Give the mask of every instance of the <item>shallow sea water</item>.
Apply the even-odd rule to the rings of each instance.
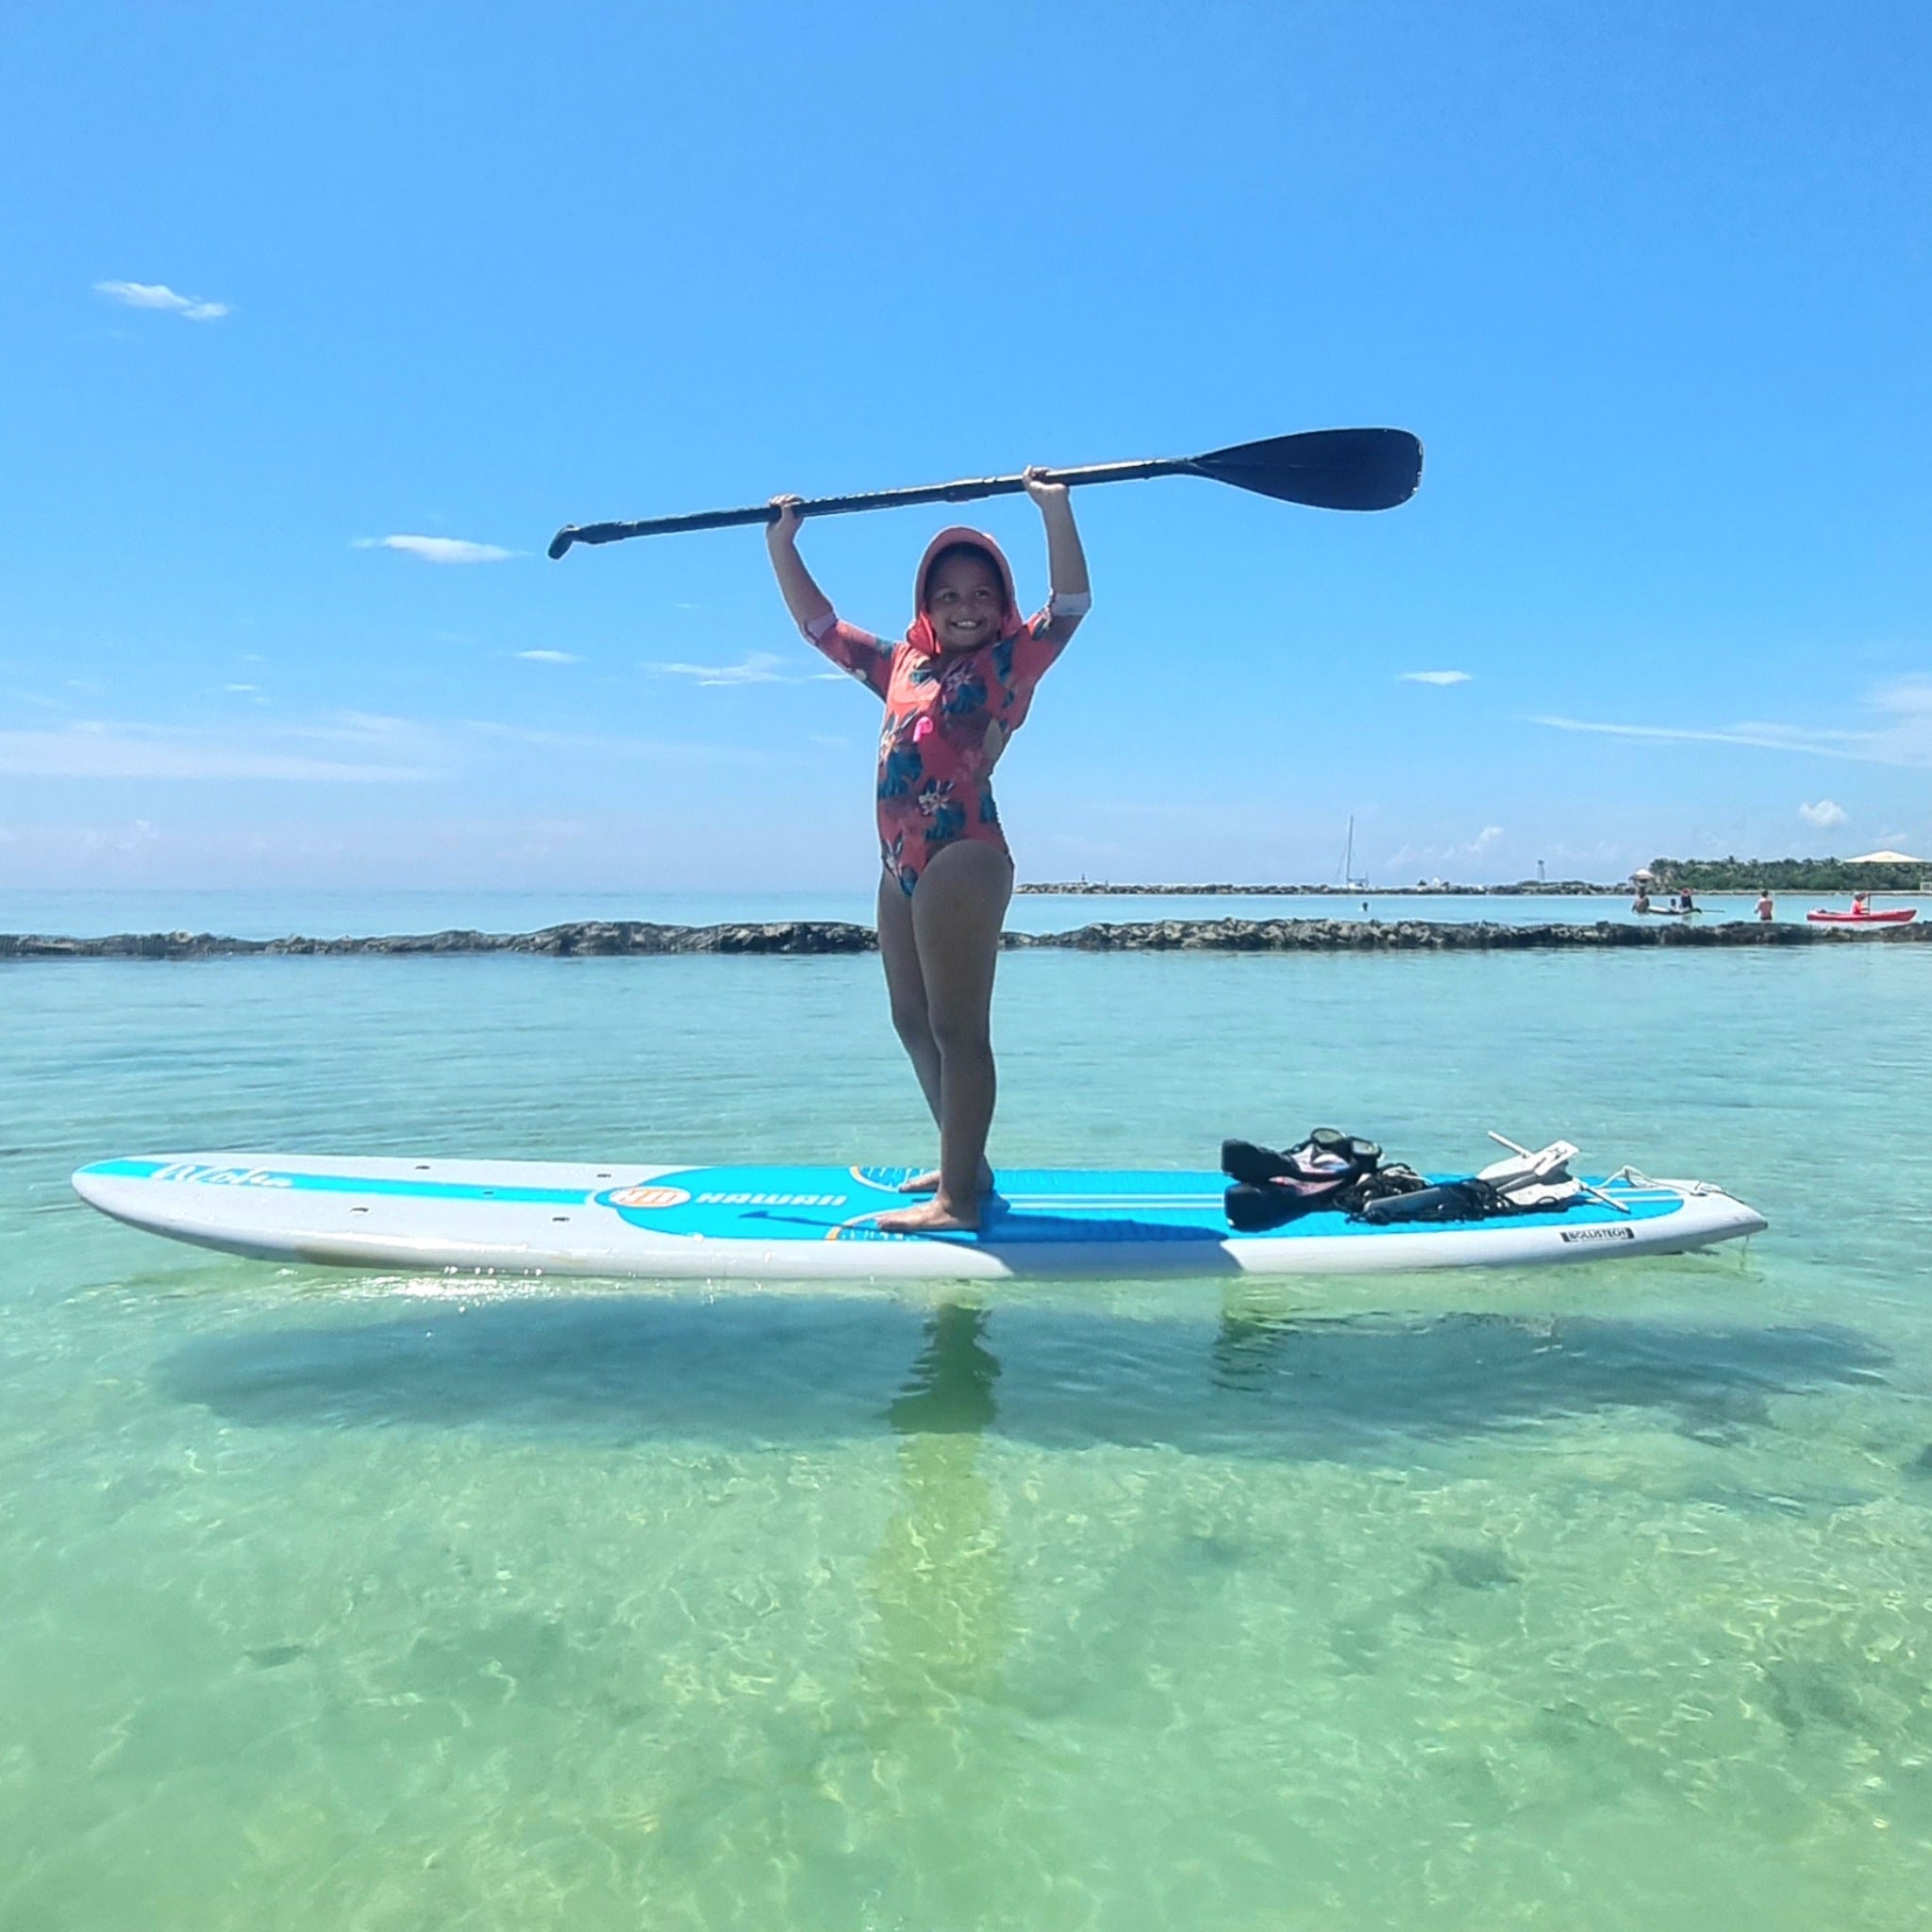
[[[1789,954],[1359,958],[1013,955],[1001,967],[1002,1159],[1195,1165],[1226,1132],[1279,1141],[1333,1123],[1428,1167],[1480,1163],[1485,1127],[1729,1185],[1773,1222],[1747,1251],[1545,1272],[1272,1287],[1204,1281],[906,1293],[491,1285],[276,1268],[175,1247],[112,1225],[74,1201],[68,1171],[101,1155],[209,1145],[593,1158],[920,1160],[930,1148],[868,958],[294,960],[13,966],[0,986],[0,1927],[27,1928],[800,1927],[1888,1927],[1928,1924],[1932,1892],[1932,952],[1878,946]]]
[[[875,905],[872,891],[734,892],[416,891],[76,890],[34,891],[0,888],[0,932],[92,937],[127,931],[207,931],[239,938],[323,937],[468,929],[513,933],[579,920],[624,920],[702,925],[733,921],[834,920],[872,924]],[[1063,930],[1092,923],[1183,919],[1319,919],[1435,922],[1665,924],[1633,914],[1626,894],[1185,893],[1058,893],[1026,891],[1013,897],[1006,922],[1011,930],[1038,933]],[[1704,924],[1753,919],[1756,894],[1708,894],[1699,900]],[[1777,922],[1801,924],[1813,904],[1847,906],[1849,895],[1785,894],[1774,902]],[[1917,904],[1917,894],[1881,897],[1880,905]]]

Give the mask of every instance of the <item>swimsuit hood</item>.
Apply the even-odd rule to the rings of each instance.
[[[966,526],[950,526],[938,533],[927,545],[916,572],[914,621],[907,632],[908,641],[926,656],[944,655],[924,610],[927,577],[937,558],[949,547],[969,544],[985,552],[993,559],[1001,577],[1006,606],[1000,636],[1003,640],[1016,635],[1024,626],[1010,564],[997,541],[986,532]]]

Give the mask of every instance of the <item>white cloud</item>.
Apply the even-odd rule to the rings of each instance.
[[[514,763],[522,773],[548,763],[580,772],[589,758],[660,767],[808,765],[809,754],[756,752],[743,746],[586,732],[554,731],[475,719],[425,720],[340,710],[299,720],[240,729],[225,719],[192,724],[93,718],[38,729],[0,729],[0,779],[14,777],[103,783],[125,781],[258,781],[271,784],[386,785],[459,780]]]
[[[34,708],[43,712],[64,712],[70,708],[61,701],[44,696],[40,693],[17,688],[0,687],[0,699],[10,705]]]
[[[354,543],[357,548],[382,548],[413,556],[425,561],[441,565],[476,564],[504,560],[517,555],[513,551],[496,546],[459,540],[411,534],[394,534],[376,539],[359,539]]]
[[[1456,685],[1471,681],[1471,674],[1457,670],[1438,670],[1410,672],[1399,675],[1399,680],[1425,685],[1443,687]]]
[[[1391,853],[1386,862],[1386,871],[1400,874],[1419,865],[1430,868],[1457,866],[1461,861],[1484,858],[1491,855],[1507,836],[1504,827],[1492,824],[1485,826],[1470,840],[1441,845],[1406,842]]]
[[[566,732],[475,719],[464,721],[464,728],[485,741],[577,753],[591,753],[658,762],[706,764],[769,764],[772,755],[736,746],[708,744],[692,741],[667,741],[578,732]]]
[[[224,686],[224,691],[228,693],[246,694],[255,693],[259,688],[253,683],[232,682]]]
[[[189,321],[202,322],[219,319],[230,313],[226,304],[183,296],[162,284],[145,284],[123,280],[103,280],[92,285],[97,292],[125,306],[176,314]]]
[[[351,709],[337,712],[329,724],[307,727],[302,735],[331,740],[363,742],[392,740],[420,728],[412,721],[384,714],[374,714]]]
[[[1791,726],[1774,722],[1747,721],[1718,728],[1625,724],[1553,716],[1536,716],[1529,722],[1561,730],[1655,741],[1718,743],[1913,769],[1932,768],[1932,676],[1915,675],[1894,680],[1867,693],[1862,704],[1875,721],[1863,728]]]
[[[558,665],[577,663],[583,661],[578,656],[557,650],[541,648],[522,651],[515,655],[524,661]]]
[[[1849,814],[1835,802],[1827,798],[1812,803],[1801,803],[1798,808],[1798,816],[1811,825],[1823,829],[1843,825],[1849,822]]]
[[[771,653],[752,653],[739,665],[713,666],[682,662],[651,662],[645,667],[656,674],[691,677],[702,686],[739,686],[756,684],[787,684],[812,681],[844,681],[846,674],[840,672],[798,674],[780,669],[785,660]]]
[[[258,741],[233,741],[204,733],[129,724],[87,724],[48,731],[0,731],[0,775],[101,780],[136,779],[223,780],[231,779],[337,783],[386,783],[409,781],[428,775],[418,769],[316,758],[262,748]]]
[[[1571,732],[1653,741],[1721,743],[1783,751],[1813,752],[1824,756],[1854,757],[1852,752],[1798,741],[1788,728],[1771,724],[1742,724],[1727,730],[1657,725],[1637,725],[1574,719],[1557,715],[1536,715],[1529,723]]]

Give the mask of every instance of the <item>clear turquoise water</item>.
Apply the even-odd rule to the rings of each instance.
[[[523,931],[577,919],[625,919],[702,924],[741,919],[874,921],[874,895],[864,891],[737,892],[285,891],[36,891],[0,889],[0,932],[93,936],[125,931],[190,930],[264,939],[297,933],[311,937],[460,929]],[[1072,895],[1025,893],[1014,897],[1007,923],[1011,929],[1041,933],[1106,920],[1319,918],[1516,923],[1635,921],[1626,896],[1407,896],[1383,894]],[[1715,894],[1698,901],[1709,922],[1752,918],[1754,895]],[[1785,894],[1775,904],[1779,922],[1800,924],[1811,904],[1848,905],[1848,896]],[[1910,896],[1891,895],[1881,904],[1916,904]]]
[[[1014,956],[1002,966],[1003,1158],[1188,1164],[1229,1132],[1279,1141],[1330,1121],[1431,1167],[1480,1160],[1484,1126],[1726,1182],[1773,1220],[1748,1252],[1538,1274],[1253,1290],[1204,1282],[940,1295],[491,1291],[249,1264],[137,1237],[76,1205],[66,1174],[104,1153],[211,1144],[591,1158],[919,1159],[929,1147],[868,959],[315,960],[19,966],[0,981],[0,1926],[24,1928],[804,1927],[1897,1927],[1925,1924],[1932,1889],[1932,952],[1851,948],[1787,956],[1318,958]]]

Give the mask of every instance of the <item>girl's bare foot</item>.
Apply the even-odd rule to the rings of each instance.
[[[957,1207],[942,1196],[936,1194],[932,1200],[907,1208],[880,1214],[875,1219],[880,1230],[891,1233],[934,1233],[949,1231],[977,1231],[979,1224],[979,1207],[977,1199],[963,1208]]]
[[[941,1173],[937,1167],[921,1173],[903,1181],[898,1186],[898,1191],[909,1193],[935,1193],[940,1186]],[[994,1175],[990,1164],[982,1158],[979,1167],[977,1185],[981,1194],[992,1192],[994,1186]]]

